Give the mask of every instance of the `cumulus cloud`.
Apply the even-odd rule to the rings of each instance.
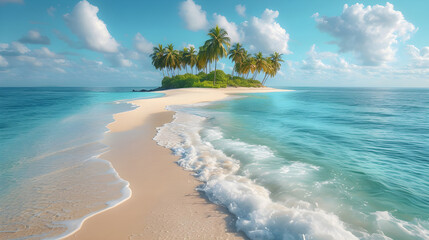
[[[313,70],[320,69],[327,69],[330,67],[324,63],[319,55],[315,50],[315,45],[312,45],[312,46],[309,52],[307,52],[307,57],[306,59],[302,61],[302,68],[305,69]]]
[[[338,54],[330,52],[320,52],[316,51],[316,46],[314,43],[311,48],[307,53],[307,58],[301,62],[301,68],[305,70],[318,71],[326,70],[341,71],[348,71],[352,68],[355,68],[356,66],[348,63],[346,60],[338,56]]]
[[[409,45],[407,46],[408,54],[411,56],[412,60],[414,66],[420,68],[429,68],[429,47],[427,46],[420,49],[419,49],[413,45]]]
[[[231,40],[231,43],[234,43],[242,41],[243,37],[243,33],[241,29],[240,30],[234,22],[228,22],[228,20],[224,16],[216,14],[213,14],[214,22],[214,24],[226,30]]]
[[[129,67],[133,66],[133,62],[126,58],[126,56],[121,52],[114,54],[109,54],[105,55],[106,59],[110,62],[113,67]]]
[[[238,14],[243,17],[245,17],[245,15],[246,7],[243,5],[239,4],[235,6],[235,9]]]
[[[193,0],[186,0],[180,4],[179,14],[185,22],[187,29],[194,31],[205,29],[208,27],[208,22],[206,16],[206,12],[202,10],[201,6],[196,4]]]
[[[363,65],[380,65],[394,59],[396,50],[391,46],[396,43],[401,39],[406,41],[415,29],[414,25],[404,19],[403,14],[399,11],[394,10],[394,6],[386,2],[386,6],[378,5],[364,7],[364,4],[355,4],[351,6],[345,5],[341,15],[333,17],[321,17],[317,14],[313,15],[317,21],[317,26],[321,31],[329,33],[336,39],[335,43],[339,46],[341,52],[352,52],[360,59]]]
[[[36,58],[36,57],[24,55],[20,55],[22,56],[17,56],[16,59],[21,62],[30,64],[36,67],[40,67],[43,66],[43,63]]]
[[[97,14],[99,10],[96,6],[92,5],[85,0],[83,0],[76,4],[72,12],[64,15],[64,18],[67,25],[76,36],[82,41],[84,46],[89,49],[100,52],[109,53],[113,53],[118,51],[119,45],[109,32],[106,25],[103,21],[98,18]]]
[[[0,43],[0,55],[7,56],[15,56],[22,55],[30,51],[24,44],[17,42],[13,42],[9,44],[5,43]]]
[[[41,49],[37,49],[33,51],[33,54],[38,57],[45,58],[55,58],[57,55],[53,52],[48,49],[49,48],[43,47]]]
[[[46,45],[50,44],[50,39],[46,36],[41,35],[38,31],[34,30],[30,30],[27,34],[20,39],[19,38],[19,42],[23,43],[32,44],[42,44]]]
[[[4,57],[0,55],[0,67],[6,67],[10,64],[8,62]]]
[[[134,48],[141,53],[149,54],[152,52],[153,48],[154,47],[152,43],[147,40],[139,33],[137,33],[134,38]]]
[[[27,48],[24,44],[17,42],[13,42],[9,44],[7,43],[0,43],[0,56],[2,59],[1,67],[14,68],[21,69],[22,71],[26,71],[28,67],[39,67],[44,66],[48,67],[57,68],[66,65],[67,61],[62,56],[50,51],[47,47],[43,47],[39,49],[31,50]]]
[[[281,27],[279,23],[275,19],[279,16],[279,12],[267,9],[262,14],[261,18],[253,17],[250,22],[243,22],[243,28],[245,36],[244,42],[250,45],[250,49],[253,49],[268,54],[276,51],[283,54],[287,54],[291,53],[288,48],[289,35],[284,28]]]

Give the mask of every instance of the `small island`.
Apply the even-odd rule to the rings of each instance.
[[[209,30],[209,39],[198,49],[198,53],[194,47],[186,47],[181,50],[174,49],[173,43],[165,47],[161,44],[153,48],[153,52],[150,56],[154,67],[163,73],[162,87],[154,90],[160,90],[178,88],[188,88],[192,87],[203,88],[249,87],[264,87],[266,82],[269,77],[274,77],[281,67],[282,59],[282,54],[275,52],[269,56],[265,57],[259,52],[253,55],[249,54],[240,43],[235,43],[230,49],[231,41],[226,30],[217,26]],[[223,71],[217,69],[217,62],[224,57],[228,57],[234,64],[231,74],[227,74]],[[256,80],[260,72],[264,74],[262,81]],[[186,74],[179,74],[180,70],[185,70]]]

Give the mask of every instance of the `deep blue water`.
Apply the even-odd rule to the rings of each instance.
[[[162,94],[150,93],[133,93],[131,88],[0,88],[0,239],[31,236],[31,239],[47,238],[71,231],[78,226],[83,216],[112,205],[127,194],[127,183],[119,178],[108,162],[96,157],[108,149],[101,141],[107,129],[106,125],[113,121],[113,114],[132,109],[132,105],[124,103],[126,99],[157,97]]]
[[[177,107],[178,114],[174,123],[165,127],[165,131],[158,134],[167,136],[178,132],[176,142],[158,136],[160,144],[172,148],[174,152],[182,156],[181,165],[196,172],[200,179],[206,182],[201,188],[212,201],[225,206],[238,217],[236,227],[254,239],[429,239],[429,89],[336,88],[297,88],[290,92],[254,94],[245,94],[245,98],[224,101],[199,107]]]

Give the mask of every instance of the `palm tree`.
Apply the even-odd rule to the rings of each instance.
[[[249,59],[248,57],[248,69],[250,70],[248,70],[246,78],[248,78],[248,76],[250,73],[254,74],[256,70],[256,59],[254,57],[250,57]]]
[[[280,69],[281,65],[281,62],[284,62],[282,58],[282,54],[280,54],[276,52],[274,52],[274,53],[270,55],[271,69],[271,70],[269,73],[270,76],[273,77],[275,76]],[[264,85],[267,79],[266,77],[261,84]]]
[[[196,66],[198,58],[197,57],[196,51],[194,47],[191,46],[189,49],[188,56],[188,63],[191,68],[192,73],[193,73],[193,69],[195,65]]]
[[[243,53],[243,60],[242,58],[241,62],[237,62],[235,65],[235,71],[239,74],[244,78],[245,78],[245,74],[248,74],[250,70],[251,62],[251,55],[246,52],[248,51],[244,50]]]
[[[179,51],[180,60],[180,64],[182,68],[185,68],[187,74],[187,68],[189,55],[189,51],[187,47],[183,47],[185,48],[181,51]]]
[[[254,59],[255,59],[254,65],[255,63],[255,71],[254,69],[255,74],[253,75],[252,79],[255,79],[256,75],[262,71],[263,69],[265,72],[266,68],[266,60],[263,56],[261,52],[259,52],[255,55]]]
[[[199,48],[199,51],[197,57],[197,68],[199,71],[204,70],[207,74],[207,68],[208,60],[207,51],[204,45]]]
[[[170,70],[172,77],[174,74],[174,70],[178,68],[180,69],[180,62],[179,53],[176,49],[175,51],[173,44],[169,44],[167,47],[165,57],[164,56],[165,66]]]
[[[237,43],[230,49],[229,54],[229,59],[231,59],[234,63],[234,65],[231,76],[233,77],[237,64],[241,64],[243,61],[245,57],[244,53],[246,52],[240,43]]]
[[[215,70],[214,74],[213,85],[215,85],[216,77],[217,61],[218,63],[219,58],[223,58],[223,57],[227,56],[227,49],[229,48],[230,44],[230,38],[226,35],[228,35],[226,31],[218,26],[209,30],[208,36],[211,38],[205,42],[204,46],[206,47],[208,59],[211,61],[215,60]]]
[[[271,76],[274,70],[273,63],[274,62],[272,62],[270,57],[267,57],[266,60],[266,68],[264,69],[264,73],[265,73],[264,77],[262,81],[262,84],[266,80],[268,76]]]
[[[164,70],[165,66],[164,62],[165,52],[166,52],[164,46],[163,48],[162,44],[159,44],[159,45],[153,48],[153,52],[150,56],[152,60],[152,63],[156,69],[161,69],[163,75],[164,77]]]

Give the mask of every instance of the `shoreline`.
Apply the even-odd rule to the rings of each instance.
[[[113,122],[107,125],[108,131],[103,142],[111,148],[100,157],[110,162],[115,170],[121,178],[129,183],[130,196],[114,205],[85,217],[80,226],[76,231],[61,237],[65,239],[133,239],[176,238],[207,238],[240,239],[246,238],[244,234],[235,232],[234,218],[226,209],[210,202],[195,188],[202,183],[192,176],[192,172],[186,171],[176,164],[178,157],[173,155],[170,150],[158,145],[153,139],[157,132],[157,128],[172,121],[175,112],[166,109],[168,105],[181,105],[224,100],[234,94],[245,93],[272,92],[287,91],[287,90],[268,88],[235,88],[217,89],[186,88],[160,91],[164,96],[155,98],[132,100],[128,102],[138,107],[132,110],[115,114]]]

